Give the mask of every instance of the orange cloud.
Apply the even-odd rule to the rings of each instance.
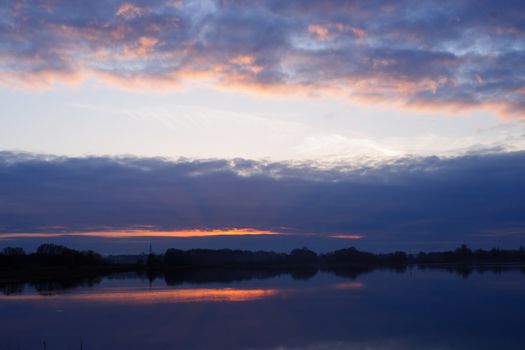
[[[129,47],[125,47],[123,51],[123,56],[120,57],[129,58],[139,58],[148,59],[153,51],[155,46],[159,43],[159,39],[149,36],[143,36],[139,38],[138,42]]]
[[[349,25],[341,23],[337,23],[332,26],[334,27],[340,32],[349,32],[359,39],[364,39],[366,36],[366,32],[364,29]]]
[[[329,30],[326,26],[318,25],[309,25],[307,29],[309,30],[307,31],[313,34],[320,40],[326,40],[330,39],[330,34]]]
[[[314,24],[307,27],[308,32],[314,35],[318,39],[324,41],[333,39],[333,36],[348,33],[350,33],[358,39],[364,39],[367,34],[364,29],[346,24],[340,23],[331,23],[326,25]]]
[[[367,236],[355,234],[347,234],[349,235],[343,234],[339,234],[337,235],[330,235],[329,237],[333,238],[344,239],[349,239],[353,240],[362,239],[366,237]]]
[[[231,236],[256,235],[279,235],[284,233],[275,232],[266,230],[259,230],[247,228],[241,228],[237,229],[211,230],[190,230],[168,231],[138,230],[124,230],[104,231],[82,232],[71,232],[67,233],[63,232],[49,233],[10,233],[0,234],[0,239],[19,238],[45,238],[69,236],[92,237],[117,238],[150,237],[172,237],[176,238],[195,237]]]
[[[254,74],[256,74],[260,72],[264,69],[264,67],[260,65],[255,65],[256,57],[253,55],[238,55],[228,60],[231,64],[240,66],[245,70]]]
[[[117,16],[123,17],[126,19],[132,19],[136,17],[140,16],[144,13],[143,9],[131,3],[123,3],[118,9],[116,13]]]
[[[366,37],[366,31],[360,28],[354,27],[348,27],[348,28],[357,38],[362,39]]]
[[[245,65],[250,65],[254,63],[255,61],[255,57],[252,55],[238,55],[230,59],[230,63],[234,64]]]
[[[86,70],[72,70],[62,71],[49,69],[45,69],[37,72],[23,74],[5,73],[0,72],[0,84],[7,86],[15,90],[19,89],[39,91],[40,90],[49,90],[56,86],[65,85],[74,86],[86,81],[89,74]]]
[[[10,87],[42,85],[71,80],[78,82],[93,78],[128,89],[147,91],[178,88],[182,82],[205,78],[210,85],[232,85],[237,89],[281,95],[283,91],[298,91],[307,96],[319,96],[319,90],[342,91],[342,95],[353,98],[388,102],[407,106],[426,105],[439,110],[462,105],[466,108],[491,108],[498,105],[500,114],[523,114],[522,90],[523,60],[514,48],[523,44],[524,35],[514,8],[501,9],[503,22],[486,20],[494,5],[483,4],[478,12],[465,14],[465,6],[451,6],[452,19],[473,16],[476,20],[450,24],[458,27],[457,42],[452,42],[446,34],[434,30],[438,24],[428,25],[435,17],[432,6],[420,5],[418,19],[411,18],[406,5],[394,6],[381,1],[372,5],[339,5],[336,9],[321,2],[312,2],[303,6],[272,6],[270,2],[257,2],[267,11],[255,11],[252,17],[225,15],[247,10],[240,2],[224,2],[205,16],[195,15],[196,9],[178,0],[151,2],[144,6],[138,6],[131,1],[122,3],[112,10],[113,17],[107,18],[106,4],[94,2],[92,7],[80,7],[89,21],[78,21],[76,11],[56,11],[65,0],[55,0],[44,17],[40,11],[33,11],[31,2],[17,2],[10,10],[0,52],[2,67],[0,83]],[[311,25],[304,25],[304,14]],[[483,38],[484,48],[476,38]],[[496,33],[487,39],[486,33]],[[503,67],[496,72],[492,67]],[[403,24],[411,22],[410,29]]]

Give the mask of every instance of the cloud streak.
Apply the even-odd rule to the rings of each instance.
[[[0,81],[7,85],[47,85],[57,82],[78,82],[92,77],[129,87],[141,88],[145,86],[161,89],[179,86],[196,79],[218,86],[268,93],[336,94],[365,102],[384,101],[417,108],[488,108],[510,115],[523,116],[525,96],[525,27],[521,15],[525,10],[523,2],[507,0],[498,2],[465,0],[453,1],[399,1],[394,4],[387,1],[283,1],[265,0],[246,2],[232,0],[214,1],[126,1],[106,0],[89,3],[81,1],[43,0],[31,2],[8,0],[0,4]]]
[[[6,233],[0,234],[0,239],[25,238],[43,238],[66,237],[91,237],[114,238],[154,237],[159,238],[174,238],[232,236],[274,235],[278,235],[280,233],[270,231],[247,229],[246,228],[240,229],[236,228],[232,229],[210,230],[184,230],[160,231],[150,230],[156,228],[152,225],[149,230],[144,228],[140,229],[117,230],[109,231],[77,232],[68,232],[67,227],[61,226],[48,226],[39,229],[50,230],[55,230],[59,232],[17,233]],[[359,239],[364,237],[355,235],[348,236],[336,237],[337,238]]]
[[[320,164],[290,163],[276,163],[242,160],[187,160],[171,161],[155,158],[111,158],[105,157],[67,158],[3,152],[0,156],[0,235],[52,233],[90,235],[107,232],[145,232],[153,236],[158,232],[204,232],[211,235],[224,230],[234,233],[255,232],[283,233],[287,236],[307,236],[347,238],[390,244],[448,241],[452,242],[512,244],[522,243],[525,236],[525,185],[525,153],[474,154],[453,158],[405,158],[386,163],[350,166],[346,163],[327,167]]]

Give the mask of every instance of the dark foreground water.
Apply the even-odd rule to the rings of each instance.
[[[132,275],[123,275],[91,281],[63,281],[2,285],[0,296],[0,349],[274,349],[525,349],[525,275],[522,270],[461,273],[442,270],[420,270],[415,268],[404,271],[380,270],[357,273],[352,271],[324,272],[301,271],[293,273],[248,273],[211,271],[157,278],[152,281]]]

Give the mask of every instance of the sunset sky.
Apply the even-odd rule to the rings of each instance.
[[[152,241],[158,251],[168,247],[220,247],[283,250],[303,246],[319,251],[352,245],[373,250],[410,249],[436,250],[466,243],[476,247],[516,247],[525,242],[525,1],[456,0],[452,1],[390,1],[164,0],[140,1],[4,0],[0,4],[0,246],[19,245],[31,249],[43,242],[52,241],[109,252],[140,252]]]

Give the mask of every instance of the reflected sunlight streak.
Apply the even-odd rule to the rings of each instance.
[[[5,301],[36,301],[53,299],[69,301],[92,302],[103,302],[133,304],[177,303],[202,302],[236,302],[254,300],[278,296],[284,293],[282,290],[274,289],[235,289],[231,288],[217,289],[198,288],[200,289],[154,290],[110,290],[92,293],[66,294],[60,294],[42,295],[38,294],[22,295],[0,295],[0,300]]]
[[[359,282],[347,282],[334,284],[332,287],[332,289],[337,290],[347,290],[360,289],[364,287],[364,283],[357,281]]]

